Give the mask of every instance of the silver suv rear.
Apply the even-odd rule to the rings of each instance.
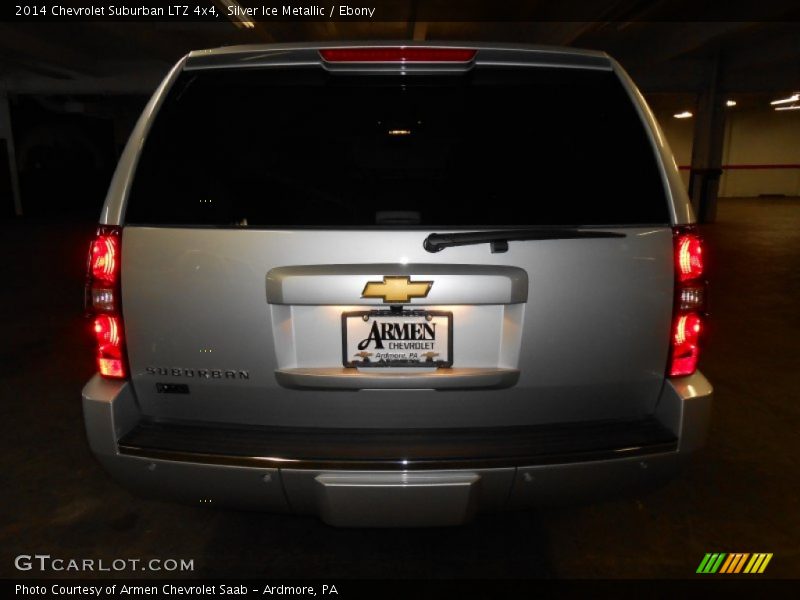
[[[350,526],[406,526],[460,524],[480,510],[512,509],[595,498],[663,479],[704,441],[713,389],[696,367],[704,315],[703,246],[669,148],[645,101],[619,65],[605,54],[564,49],[484,45],[339,45],[321,48],[304,45],[252,46],[193,52],[175,66],[149,102],[119,162],[90,253],[86,300],[98,342],[98,373],[83,389],[85,424],[91,447],[105,468],[124,485],[143,493],[201,504],[318,515],[330,524]]]

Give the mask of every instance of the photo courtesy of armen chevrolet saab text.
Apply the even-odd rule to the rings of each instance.
[[[697,368],[707,316],[703,244],[672,154],[647,104],[621,66],[603,52],[515,45],[384,43],[237,46],[189,53],[170,71],[147,105],[118,163],[89,253],[86,304],[96,336],[98,373],[82,389],[87,440],[97,458],[117,481],[139,494],[197,504],[316,516],[333,526],[434,526],[463,524],[481,512],[589,502],[667,481],[705,441],[713,388]]]

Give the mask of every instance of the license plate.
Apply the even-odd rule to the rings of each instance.
[[[343,364],[347,367],[451,367],[453,362],[452,349],[452,312],[415,310],[407,311],[376,310],[370,311],[346,312],[342,314]]]

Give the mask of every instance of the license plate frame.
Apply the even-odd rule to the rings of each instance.
[[[370,310],[346,311],[342,313],[341,322],[342,348],[342,361],[344,366],[348,368],[385,368],[389,367],[398,368],[448,368],[453,366],[453,311],[429,310],[420,309],[399,311],[388,309],[382,310]],[[373,318],[389,317],[395,319],[427,317],[446,320],[447,336],[447,359],[436,359],[432,357],[417,361],[405,360],[369,360],[367,356],[363,361],[349,360],[348,341],[348,318],[359,318],[367,322]]]

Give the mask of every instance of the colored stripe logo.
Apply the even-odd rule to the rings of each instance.
[[[741,573],[750,574],[762,574],[773,557],[773,553],[706,553],[703,559],[697,569],[696,573],[701,574],[737,574]]]

